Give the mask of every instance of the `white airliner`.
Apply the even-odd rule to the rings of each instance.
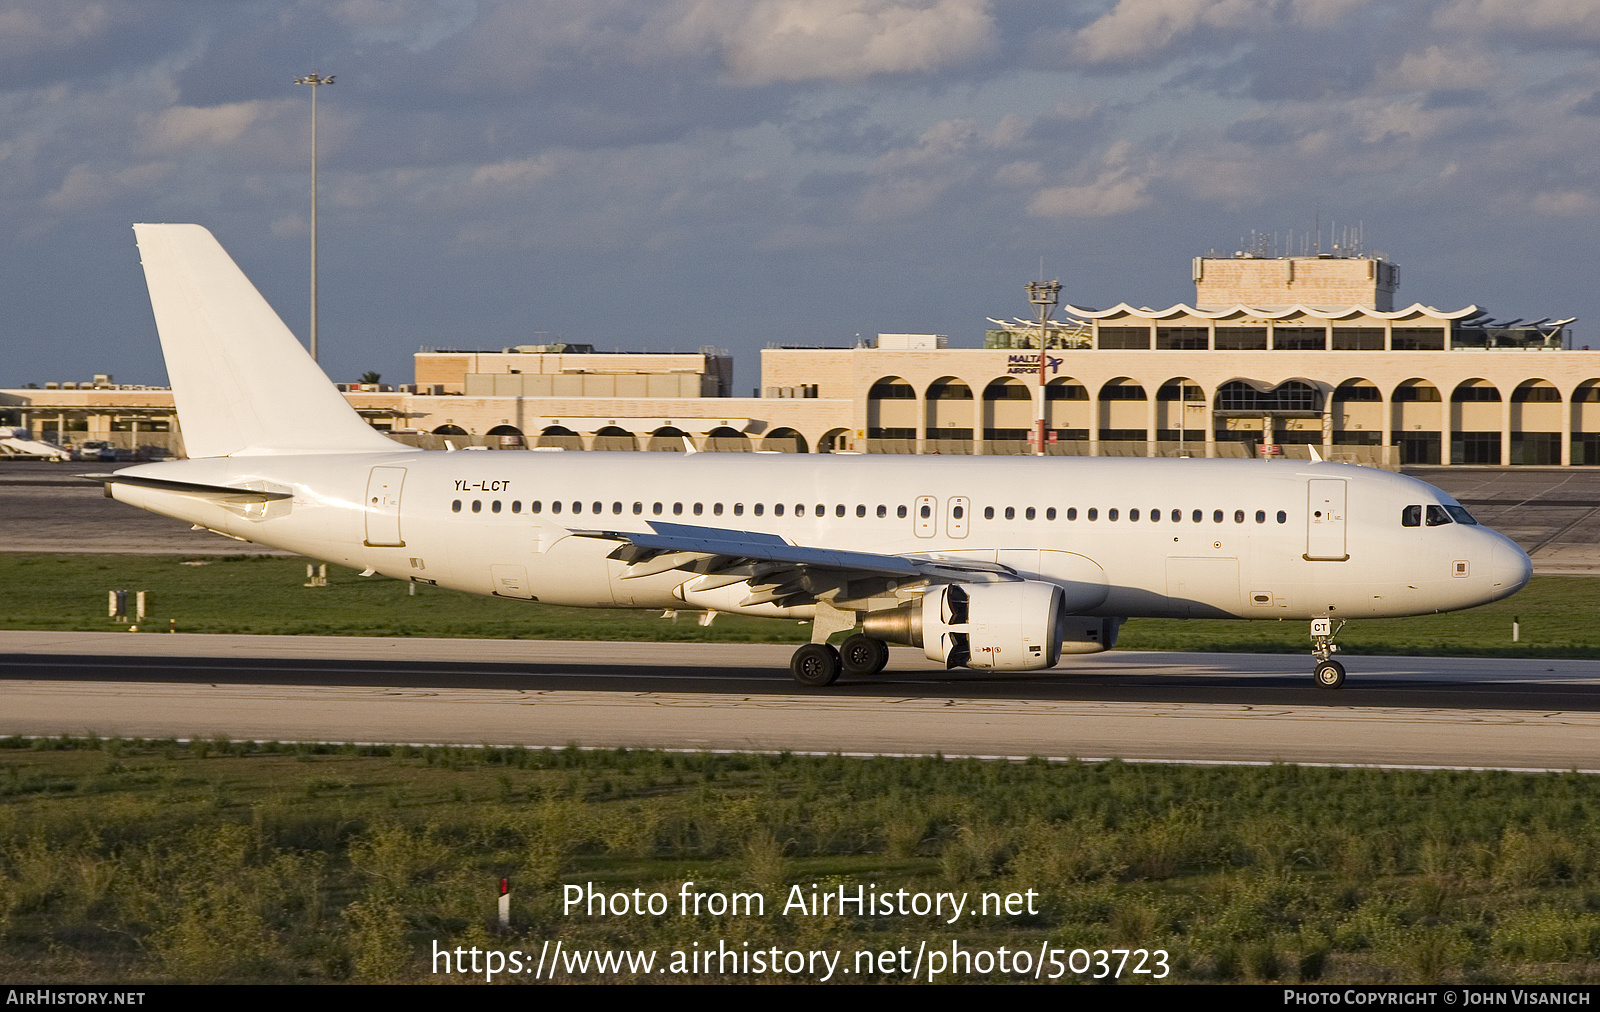
[[[1337,689],[1345,678],[1332,639],[1345,620],[1449,612],[1504,598],[1527,584],[1532,563],[1516,543],[1476,523],[1456,500],[1426,483],[1383,471],[1324,462],[937,456],[570,452],[431,453],[403,447],[372,429],[351,408],[210,233],[196,224],[145,224],[135,229],[189,460],[135,466],[95,477],[118,500],[223,534],[386,576],[504,598],[592,607],[683,608],[813,621],[812,642],[795,651],[791,673],[809,687],[882,670],[891,643],[913,646],[950,667],[1013,671],[1052,668],[1063,655],[1109,650],[1126,618],[1159,617],[1310,620],[1316,684]],[[828,639],[853,632],[837,650]]]

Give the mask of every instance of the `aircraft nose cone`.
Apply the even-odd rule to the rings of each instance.
[[[1531,557],[1512,541],[1502,537],[1495,548],[1491,568],[1493,591],[1496,599],[1508,596],[1523,588],[1532,576]]]

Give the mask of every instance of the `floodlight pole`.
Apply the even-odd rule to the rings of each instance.
[[[1039,328],[1038,404],[1035,436],[1036,442],[1035,455],[1046,455],[1046,369],[1047,355],[1046,326],[1054,307],[1057,303],[1061,285],[1059,281],[1042,282],[1029,282],[1026,286],[1030,301],[1038,310]]]
[[[318,305],[317,282],[318,273],[317,250],[318,223],[317,208],[317,91],[320,86],[334,84],[334,75],[321,76],[315,71],[308,75],[294,79],[295,84],[312,86],[311,147],[311,256],[309,350],[314,363],[318,358]]]

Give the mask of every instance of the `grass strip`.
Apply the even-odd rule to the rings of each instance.
[[[1222,767],[562,750],[13,738],[0,743],[0,977],[67,982],[428,982],[431,945],[533,950],[550,940],[572,949],[685,951],[713,945],[866,951],[957,943],[969,949],[1163,948],[1174,981],[1339,982],[1590,982],[1600,975],[1600,843],[1593,775],[1291,767]],[[871,885],[890,890],[1038,895],[1034,914],[941,918],[783,912],[788,891]],[[562,911],[563,885],[590,883],[605,892],[659,891],[674,898],[670,915],[589,915]],[[761,915],[678,915],[675,899],[686,880],[702,891],[762,893]],[[498,934],[495,909],[500,876],[514,882],[510,931]],[[587,972],[563,979],[609,981],[629,974]],[[810,981],[813,975],[777,973],[759,979]],[[975,971],[945,979],[1014,979]],[[752,980],[713,972],[693,980]],[[903,981],[901,973],[845,979]]]
[[[106,617],[107,590],[146,590],[149,612],[143,630],[203,633],[796,643],[808,640],[809,624],[722,614],[706,627],[689,611],[664,620],[660,611],[570,608],[474,596],[439,588],[384,579],[359,577],[353,570],[330,566],[328,587],[306,588],[303,560],[245,556],[206,559],[140,556],[0,554],[0,628],[95,631],[126,629]],[[1538,576],[1516,597],[1465,612],[1398,619],[1352,621],[1340,636],[1345,653],[1528,657],[1600,657],[1600,577]],[[1302,622],[1134,619],[1125,626],[1118,644],[1122,649],[1305,653],[1309,642]],[[1512,642],[1512,620],[1520,620],[1520,642]]]

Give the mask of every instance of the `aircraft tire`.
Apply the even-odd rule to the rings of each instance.
[[[856,634],[846,639],[839,650],[843,671],[853,675],[874,675],[882,671],[888,662],[889,650],[886,642],[861,634]]]
[[[799,684],[809,687],[825,687],[836,681],[839,676],[842,666],[839,651],[829,645],[812,643],[797,648],[791,660],[791,674]]]
[[[1328,660],[1318,663],[1314,673],[1314,678],[1318,687],[1326,689],[1337,689],[1341,688],[1345,680],[1346,673],[1343,665],[1336,661]]]

